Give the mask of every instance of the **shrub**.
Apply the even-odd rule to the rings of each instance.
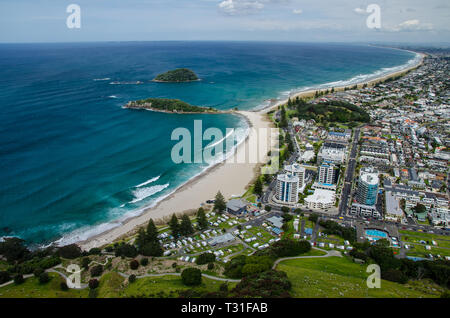
[[[201,265],[202,265],[216,261],[215,260],[215,255],[212,253],[203,253],[199,255],[196,261],[196,264]]]
[[[0,284],[3,284],[11,280],[10,274],[6,271],[0,271]]]
[[[224,292],[228,292],[228,284],[226,283],[222,283],[219,287],[219,291]]]
[[[101,265],[96,265],[91,268],[90,273],[92,277],[96,277],[101,275],[103,271],[103,266]]]
[[[268,212],[270,212],[272,208],[270,207],[272,206],[266,205],[264,209]]]
[[[147,266],[149,262],[148,258],[142,258],[140,262],[141,265],[143,266]]]
[[[282,212],[284,213],[288,213],[290,209],[287,207],[283,206],[281,209]]]
[[[210,270],[214,269],[214,263],[208,263],[208,267],[207,265],[208,270]]]
[[[49,282],[50,280],[50,278],[47,272],[42,272],[44,273],[41,273],[39,277],[39,281],[41,284],[45,284]]]
[[[382,271],[381,274],[381,278],[387,280],[398,283],[403,284],[407,283],[408,279],[408,277],[403,273],[399,270],[391,269],[387,269],[389,270]]]
[[[88,254],[91,255],[100,255],[101,253],[101,249],[99,248],[93,248],[89,250]]]
[[[99,282],[98,280],[94,278],[95,279],[90,279],[88,285],[91,290],[94,289],[95,289],[99,286]]]
[[[8,262],[12,262],[19,261],[29,258],[30,251],[24,245],[25,241],[15,237],[10,238],[4,238],[4,242],[0,242],[0,255],[2,255],[6,258]]]
[[[202,275],[200,270],[196,268],[187,268],[185,269],[184,269],[181,275],[182,281],[184,285],[191,286],[200,285],[202,280]]]
[[[87,270],[89,267],[90,261],[89,257],[85,257],[83,258],[82,258],[81,262],[81,266],[85,269]]]
[[[133,245],[123,243],[119,245],[118,245],[115,250],[115,255],[116,257],[120,256],[133,258],[137,256],[138,255],[138,251],[137,250]]]
[[[39,278],[42,273],[44,273],[44,270],[42,268],[38,267],[34,270],[34,272],[33,273],[36,278]]]
[[[134,270],[138,269],[139,265],[139,262],[136,260],[132,260],[129,265],[130,267],[130,269]]]
[[[242,270],[242,274],[243,276],[247,276],[263,272],[267,270],[266,266],[265,266],[262,264],[247,264],[243,266]]]
[[[173,267],[171,268],[177,268],[177,263],[175,262],[173,262],[171,266]]]
[[[24,279],[23,275],[19,274],[17,274],[14,278],[14,283],[17,285],[19,285],[23,283],[24,281]]]
[[[69,289],[66,283],[67,282],[61,282],[60,285],[60,289],[63,291],[67,291]]]
[[[256,298],[254,297],[273,298],[290,297],[291,282],[288,279],[286,273],[273,270],[272,270],[244,277],[236,286],[232,291],[232,297],[237,297],[242,298],[249,297]]]
[[[133,274],[129,276],[128,279],[129,282],[132,283],[136,281],[136,275]]]
[[[81,248],[77,245],[75,244],[71,244],[59,248],[58,251],[58,255],[61,257],[68,259],[74,259],[80,257],[82,254]]]
[[[283,239],[274,243],[270,248],[269,252],[273,254],[277,257],[284,257],[295,256],[309,252],[311,250],[311,246],[309,242],[304,240],[299,241],[295,241],[290,239]]]

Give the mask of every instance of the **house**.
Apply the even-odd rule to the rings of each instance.
[[[246,212],[247,203],[244,201],[240,199],[233,199],[229,201],[228,200],[226,207],[227,212],[236,215],[240,215]]]

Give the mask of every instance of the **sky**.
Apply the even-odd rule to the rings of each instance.
[[[329,42],[367,42],[450,43],[450,1],[445,0],[264,0],[0,0],[0,42],[68,42],[91,41],[149,41],[172,40],[229,40]],[[73,3],[80,8],[80,27],[68,27],[68,17],[73,22],[79,21],[66,10]]]

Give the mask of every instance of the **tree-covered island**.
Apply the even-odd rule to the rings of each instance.
[[[141,109],[145,109],[162,112],[175,113],[221,113],[218,110],[210,107],[203,107],[191,105],[187,103],[177,99],[151,98],[146,99],[128,102],[124,107],[126,108]]]
[[[186,68],[181,68],[179,69],[171,70],[167,72],[157,75],[153,81],[160,82],[185,82],[198,81],[199,79],[198,77],[193,71]]]

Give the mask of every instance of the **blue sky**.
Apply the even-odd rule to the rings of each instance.
[[[67,0],[0,0],[0,42],[64,42],[87,41],[204,40],[243,40],[357,42],[450,42],[450,2],[446,0],[313,0]],[[78,4],[81,9],[81,29],[69,29],[66,25],[66,20],[69,15],[65,10],[69,4]],[[369,15],[366,11],[368,4],[376,4],[380,7],[381,29],[371,29],[367,27],[366,20]]]

